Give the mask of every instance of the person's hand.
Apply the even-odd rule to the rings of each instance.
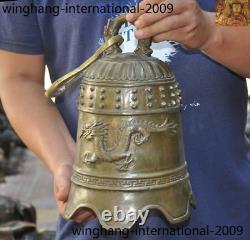
[[[201,49],[205,47],[213,36],[214,26],[215,26],[214,19],[214,14],[203,11],[199,6],[196,0],[145,0],[140,3],[139,9],[145,9],[136,13],[128,13],[126,17],[128,21],[134,24],[137,30],[135,35],[137,39],[143,39],[147,38],[152,37],[154,42],[160,42],[166,40],[171,40],[176,41],[183,45],[183,47],[193,49]],[[173,9],[172,13],[145,13],[146,9],[148,9],[147,4],[173,4]]]
[[[61,166],[56,170],[54,172],[54,192],[58,209],[58,210],[61,215],[64,213],[65,205],[67,201],[70,188],[70,180],[72,173],[72,166],[70,163]],[[95,216],[94,212],[88,209],[82,209],[76,213],[73,218],[73,220],[79,223],[81,223],[84,221],[95,218]]]

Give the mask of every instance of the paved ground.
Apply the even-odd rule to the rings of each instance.
[[[25,152],[27,156],[24,164],[22,172],[18,175],[14,176],[6,177],[6,184],[0,184],[0,195],[9,196],[20,200],[24,202],[32,203],[36,207],[37,211],[38,229],[45,230],[55,230],[56,224],[57,215],[55,202],[53,198],[53,190],[52,177],[48,171],[42,163],[29,151]]]

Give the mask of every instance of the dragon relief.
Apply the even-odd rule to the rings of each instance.
[[[83,155],[83,162],[88,163],[94,163],[98,161],[112,162],[116,164],[118,170],[122,171],[126,171],[134,166],[135,160],[133,153],[132,146],[139,146],[148,141],[151,133],[154,133],[168,131],[171,136],[177,133],[177,124],[173,121],[170,122],[167,117],[164,122],[159,124],[150,121],[144,120],[132,120],[124,122],[121,127],[118,128],[115,135],[111,138],[109,130],[110,124],[105,122],[101,120],[94,120],[93,122],[85,124],[82,128],[80,138],[84,138],[88,141],[93,141],[94,145],[94,151],[92,152],[87,151]],[[112,143],[109,142],[114,139]]]

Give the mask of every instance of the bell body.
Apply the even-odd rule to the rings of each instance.
[[[130,228],[135,222],[130,221],[119,222],[112,220],[107,222],[103,220],[102,213],[106,210],[114,211],[114,205],[125,212],[156,208],[160,210],[170,223],[178,223],[187,219],[190,214],[190,206],[194,200],[190,184],[184,153],[180,108],[180,91],[175,78],[165,63],[155,58],[141,54],[131,53],[110,53],[95,62],[83,73],[78,106],[79,110],[79,117],[77,139],[77,151],[69,197],[64,216],[68,220],[81,207],[89,207],[95,212],[104,228]]]

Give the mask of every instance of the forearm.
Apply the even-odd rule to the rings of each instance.
[[[61,116],[53,102],[47,99],[44,95],[44,90],[42,84],[30,80],[28,76],[21,76],[9,80],[13,83],[10,85],[6,85],[1,94],[1,99],[7,115],[12,125],[18,134],[25,143],[48,167],[50,171],[54,172],[60,165],[69,163],[69,161],[73,161],[75,148],[75,144],[69,133]]]
[[[246,77],[250,77],[250,68],[249,64],[250,60],[250,27],[227,27],[217,26],[215,22],[215,13],[212,13],[202,10],[199,5],[197,0],[188,0],[184,1],[176,0],[170,0],[174,7],[174,12],[167,14],[146,13],[146,5],[149,1],[152,5],[160,2],[156,0],[149,0],[140,2],[139,12],[135,13],[128,13],[126,17],[128,21],[134,24],[136,28],[135,36],[139,39],[153,38],[155,42],[170,40],[178,42],[184,47],[188,49],[200,49],[207,55],[214,60],[240,75]]]
[[[215,14],[209,12],[208,16],[212,29],[212,33],[210,38],[207,43],[201,50],[207,55],[211,58],[216,61],[242,76],[246,77],[250,77],[250,27],[246,27],[216,26],[215,23]]]

